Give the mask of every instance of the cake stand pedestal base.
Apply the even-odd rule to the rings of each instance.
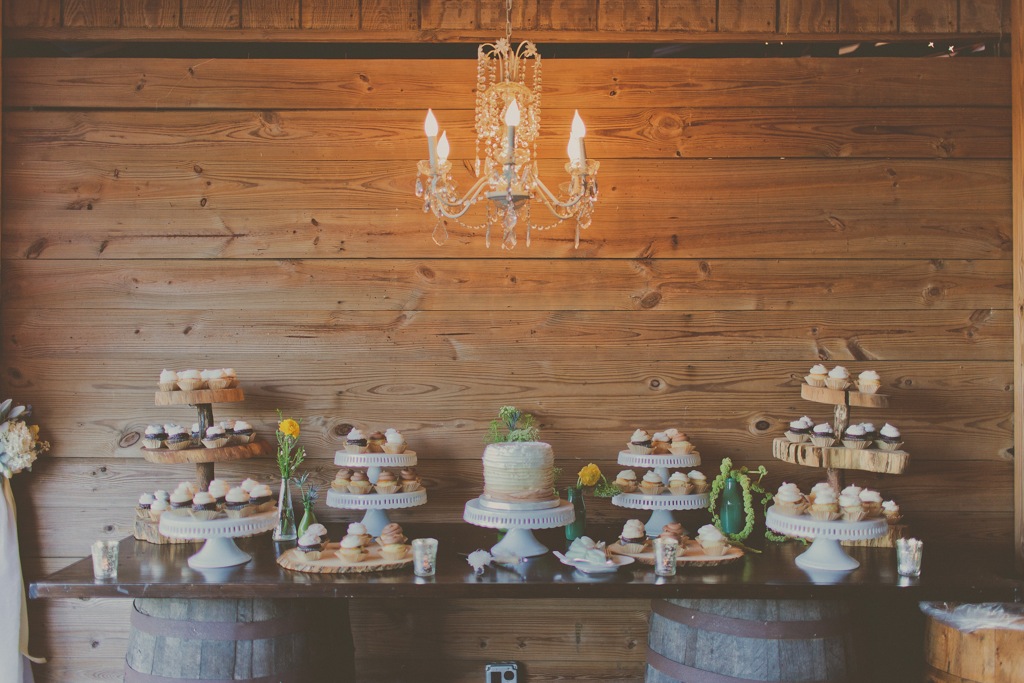
[[[662,509],[653,511],[650,518],[645,525],[646,534],[650,537],[657,537],[662,533],[664,526],[676,521],[671,510],[666,510]],[[688,536],[689,533],[684,527],[683,534]]]
[[[217,537],[208,539],[199,552],[188,559],[188,565],[193,568],[217,568],[234,566],[246,563],[251,560],[251,556],[237,547],[233,539],[228,537]]]
[[[378,537],[386,526],[391,523],[391,521],[385,509],[367,509],[362,520],[362,524],[367,528],[367,532],[373,536]]]
[[[837,571],[850,571],[859,567],[860,563],[845,552],[837,539],[830,539],[818,537],[813,542],[809,548],[795,559],[796,564],[803,569],[811,569]]]
[[[533,557],[546,554],[549,550],[534,537],[532,530],[563,527],[575,520],[574,505],[562,500],[554,508],[517,510],[488,508],[485,501],[478,498],[467,502],[464,512],[464,520],[477,526],[496,529],[508,529],[504,538],[490,550],[493,555],[503,557]]]
[[[532,557],[546,554],[549,549],[538,541],[530,529],[518,527],[509,529],[502,540],[490,549],[491,554],[496,557]]]

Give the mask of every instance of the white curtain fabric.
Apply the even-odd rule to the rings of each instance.
[[[0,477],[3,481],[3,499],[0,503],[0,681],[20,681],[24,683],[33,683],[31,664],[28,657],[28,632],[27,609],[20,561],[14,500],[9,482],[5,477]]]

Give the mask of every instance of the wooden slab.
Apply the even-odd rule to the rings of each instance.
[[[140,519],[136,518],[134,528],[134,538],[138,540],[144,541],[155,544],[177,544],[192,543],[202,539],[169,538],[159,533],[159,523],[150,519]]]
[[[868,408],[883,408],[888,407],[888,396],[880,394],[868,394],[857,391],[855,387],[849,390],[836,390],[825,387],[813,387],[806,384],[801,384],[801,397],[806,400],[831,405],[845,405]]]
[[[863,470],[871,472],[895,474],[900,474],[906,469],[910,455],[904,451],[885,451],[878,449],[853,449],[842,447],[821,448],[809,443],[791,443],[787,438],[775,438],[773,442],[773,457],[789,463],[813,467]]]
[[[718,566],[736,561],[743,557],[744,553],[739,547],[731,546],[723,556],[713,556],[704,554],[702,547],[696,540],[688,539],[681,545],[686,551],[681,555],[677,556],[677,565],[681,567],[690,567],[694,568]],[[649,551],[635,554],[625,552],[617,541],[607,547],[610,553],[632,557],[642,564],[654,566],[655,556],[653,549]]]
[[[379,546],[373,545],[367,548],[367,559],[354,564],[344,563],[333,554],[341,546],[337,543],[328,543],[325,547],[324,554],[328,556],[319,560],[306,560],[295,547],[288,550],[278,557],[277,562],[280,566],[286,569],[308,573],[334,574],[341,573],[366,573],[392,570],[401,568],[412,563],[412,552],[410,547],[405,558],[396,561],[386,560],[381,557]]]
[[[231,388],[219,390],[175,391],[168,392],[158,391],[155,395],[155,406],[191,405],[222,403],[235,403],[244,401],[244,393],[241,388]]]
[[[141,448],[145,459],[150,462],[164,464],[209,463],[254,458],[262,455],[268,450],[261,441],[255,441],[249,444],[228,446],[221,448],[193,448],[178,450]]]

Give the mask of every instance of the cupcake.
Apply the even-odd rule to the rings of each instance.
[[[634,454],[643,455],[650,454],[653,449],[653,444],[650,436],[644,429],[637,429],[631,436],[627,445],[630,452]]]
[[[784,483],[779,488],[773,498],[775,511],[781,514],[789,516],[797,516],[801,515],[806,511],[807,505],[807,501],[795,483]]]
[[[373,431],[367,438],[367,444],[368,452],[373,453],[384,453],[383,446],[386,441],[385,434],[379,431]]]
[[[348,453],[355,454],[362,454],[368,452],[368,441],[362,431],[357,428],[353,428],[347,435],[345,444],[345,448]]]
[[[395,493],[401,489],[402,485],[394,473],[387,470],[382,470],[378,476],[375,486],[377,493],[386,495]]]
[[[622,470],[617,476],[613,483],[622,493],[632,493],[636,491],[638,487],[636,475],[633,470]]]
[[[219,479],[215,479],[210,482],[207,490],[215,499],[218,505],[219,506],[223,507],[226,501],[226,496],[231,487],[230,487],[226,481]]]
[[[382,446],[384,452],[390,454],[400,454],[405,451],[407,445],[405,439],[399,431],[393,428],[389,428],[384,432],[385,440]]]
[[[273,511],[275,508],[275,503],[273,493],[268,485],[260,484],[253,488],[250,494],[250,503],[254,508],[256,513]]]
[[[664,526],[659,537],[664,538],[672,538],[681,543],[684,537],[683,530],[683,526],[678,522],[672,522]]]
[[[224,447],[228,444],[229,438],[226,433],[226,429],[218,424],[208,427],[202,440],[203,445],[209,448],[219,448]]]
[[[670,437],[671,441],[670,452],[675,455],[688,455],[694,451],[694,444],[690,441],[685,433],[678,432]]]
[[[324,544],[319,536],[312,534],[307,530],[297,541],[297,551],[305,560],[312,561],[319,560],[324,549]]]
[[[863,490],[863,488],[858,486],[854,484],[850,484],[840,491],[842,495],[852,495],[858,497]]]
[[[349,493],[361,495],[371,493],[372,485],[364,471],[357,470],[352,472],[348,488]]]
[[[161,391],[168,392],[178,390],[178,373],[173,370],[164,369],[160,374],[158,384]]]
[[[190,497],[195,495],[198,491],[198,489],[194,483],[189,481],[183,481],[185,482],[180,482],[176,488],[177,491],[186,491]]]
[[[202,445],[202,430],[200,425],[198,422],[191,425],[189,434],[192,445],[197,447]]]
[[[883,503],[882,498],[879,492],[865,488],[859,495],[865,514],[865,518],[876,518],[882,515]]]
[[[714,525],[708,524],[699,528],[696,540],[701,546],[705,555],[714,556],[721,556],[725,554],[729,547],[728,538],[718,529]]]
[[[849,374],[846,368],[842,366],[837,366],[829,372],[825,382],[827,387],[834,390],[844,390],[848,388],[850,384],[849,378]]]
[[[698,470],[691,470],[687,475],[690,482],[693,486],[693,493],[697,494],[706,492],[708,490],[709,486],[706,476]]]
[[[237,386],[238,382],[236,371],[232,368],[223,368],[224,376],[230,380],[229,388]]]
[[[802,418],[789,422],[789,428],[785,433],[786,438],[793,443],[803,443],[809,441],[813,424],[806,424]]]
[[[899,506],[892,500],[882,502],[882,513],[889,525],[893,525],[897,524],[901,521],[902,517]]]
[[[871,443],[866,437],[864,427],[858,424],[848,426],[844,432],[842,439],[843,445],[848,448],[855,449],[864,449]]]
[[[660,475],[653,470],[649,470],[643,477],[639,485],[641,493],[648,495],[657,495],[663,492],[665,488],[663,481]]]
[[[878,439],[876,442],[879,448],[889,451],[896,451],[902,446],[902,442],[900,430],[887,422],[879,432]]]
[[[170,494],[165,490],[158,490],[153,493],[155,499],[159,501],[168,502],[170,498]]]
[[[840,506],[835,492],[830,487],[826,490],[821,488],[816,492],[815,501],[808,507],[808,514],[813,518],[820,521],[833,521],[839,519],[841,515]]]
[[[148,519],[150,516],[150,511],[153,504],[156,500],[153,494],[147,492],[140,495],[138,501],[136,510],[137,518],[142,519]]]
[[[382,559],[393,562],[401,560],[407,556],[410,546],[402,543],[391,543],[393,544],[381,545],[380,552]]]
[[[400,525],[396,523],[388,523],[382,530],[380,535],[377,540],[378,544],[382,546],[393,544],[401,544],[406,543],[407,539]]]
[[[158,522],[162,514],[170,508],[169,501],[156,499],[152,504],[149,511],[149,517],[153,522]]]
[[[640,520],[632,519],[626,522],[618,540],[622,548],[622,551],[628,554],[638,554],[644,551],[648,543],[646,531],[643,523]]]
[[[236,420],[232,428],[233,437],[236,443],[243,444],[251,443],[254,439],[254,430],[251,424],[243,420]]]
[[[207,372],[206,382],[208,387],[213,390],[221,390],[229,388],[232,383],[232,379],[226,375],[222,369],[214,369]]]
[[[858,389],[861,393],[872,394],[876,393],[880,387],[881,383],[879,374],[875,371],[871,370],[867,370],[859,373],[856,383]]]
[[[807,500],[811,505],[815,502],[817,494],[823,491],[826,491],[834,493],[834,488],[827,482],[819,482],[813,486],[807,495]]]
[[[680,471],[672,473],[668,482],[669,492],[673,495],[688,495],[694,488],[688,476]]]
[[[421,478],[414,467],[406,467],[401,470],[399,477],[401,484],[401,490],[405,493],[416,491],[422,488],[421,482]]]
[[[340,468],[337,473],[331,485],[333,489],[347,493],[351,476],[353,471],[348,468]]]
[[[349,523],[346,533],[346,536],[353,536],[359,538],[363,546],[369,546],[373,539],[366,526],[360,522]]]
[[[821,447],[831,447],[836,441],[832,426],[827,423],[821,423],[813,427],[811,437],[811,441],[814,446]]]
[[[318,523],[314,523],[307,527],[307,533],[309,533],[319,537],[323,537],[327,535],[327,531],[326,527],[322,524]]]
[[[199,371],[195,369],[188,369],[178,373],[178,387],[183,391],[194,391],[202,389],[205,384]]]
[[[249,492],[240,487],[234,487],[229,490],[225,497],[225,504],[224,508],[228,517],[233,518],[244,518],[249,516],[255,512],[255,508],[251,505]]]
[[[227,436],[229,440],[228,445],[234,443],[234,434],[235,420],[225,420],[218,423],[224,430],[225,436]]]
[[[366,552],[360,539],[358,536],[347,535],[342,538],[339,549],[336,553],[337,557],[344,563],[349,564],[354,564],[362,560],[366,556]]]
[[[666,454],[670,453],[670,447],[671,443],[670,438],[665,432],[656,432],[651,436],[652,448],[652,454]]]
[[[177,425],[170,424],[164,426],[167,436],[165,444],[170,450],[181,450],[190,447],[192,443],[191,437],[187,431],[182,427]]]
[[[241,482],[240,487],[247,492],[251,494],[252,490],[259,485],[259,482],[251,478],[247,478]]]
[[[178,488],[171,494],[169,502],[169,512],[175,515],[184,517],[190,515],[193,498],[193,494],[187,490]]]
[[[824,365],[820,364],[816,364],[809,369],[809,374],[805,376],[805,381],[809,386],[816,387],[822,387],[826,386],[826,382],[828,371]]]
[[[150,425],[145,428],[143,439],[143,444],[146,448],[153,449],[158,449],[164,446],[167,435],[163,425]]]
[[[194,519],[205,521],[211,520],[219,516],[220,513],[214,496],[207,492],[199,492],[193,497],[191,509],[191,514]]]
[[[839,504],[843,520],[849,522],[856,522],[865,519],[865,514],[863,506],[859,496],[844,492],[839,497]]]

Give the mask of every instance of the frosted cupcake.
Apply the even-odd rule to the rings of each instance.
[[[229,489],[225,497],[225,504],[224,508],[226,513],[229,518],[243,518],[248,517],[255,512],[250,502],[250,496],[248,492],[239,486]]]
[[[368,478],[366,473],[360,470],[352,471],[349,484],[349,492],[353,494],[362,495],[370,493],[372,485]]]
[[[882,502],[882,513],[889,525],[893,525],[897,524],[901,521],[902,517],[899,506],[892,500]]]
[[[662,477],[653,470],[649,470],[643,477],[639,485],[641,493],[648,495],[657,495],[662,493],[665,488]]]
[[[680,432],[678,432],[670,437],[671,441],[670,452],[675,455],[687,455],[693,452],[695,448],[693,443],[689,440],[687,434]]]
[[[671,523],[664,525],[660,534],[659,537],[664,538],[673,538],[678,542],[682,543],[684,537],[683,530],[683,526],[678,522],[671,522]]]
[[[251,424],[243,420],[238,420],[234,422],[232,430],[232,435],[235,442],[241,444],[246,444],[250,443],[254,440],[255,434],[254,430]]]
[[[275,503],[273,493],[269,486],[261,484],[253,488],[250,494],[250,503],[258,513],[274,511],[275,507]]]
[[[386,495],[395,493],[400,490],[402,485],[394,473],[387,470],[382,470],[378,476],[375,486],[377,493]]]
[[[789,422],[789,428],[785,433],[786,438],[793,443],[803,443],[809,441],[813,425],[806,424],[803,419],[800,419]]]
[[[169,512],[175,515],[184,517],[189,515],[191,510],[192,504],[193,494],[186,489],[177,488],[171,495],[169,502]]]
[[[219,424],[208,427],[202,440],[203,445],[208,448],[221,448],[228,444],[229,438],[224,427]]]
[[[865,436],[870,442],[874,442],[877,438],[878,434],[876,429],[873,423],[869,422],[864,422],[859,425],[864,428]]]
[[[813,427],[811,437],[811,441],[814,446],[826,448],[833,445],[836,441],[834,432],[832,426],[827,423],[821,423]]]
[[[859,374],[856,382],[858,390],[862,393],[869,394],[874,394],[879,390],[881,383],[879,374],[875,371],[871,370],[866,370]]]
[[[808,514],[813,518],[820,521],[833,521],[839,519],[841,515],[840,507],[835,492],[830,488],[826,489],[821,489],[816,493],[815,500],[808,508]]]
[[[336,553],[337,557],[344,563],[349,564],[354,564],[360,561],[367,555],[359,536],[351,535],[347,535],[342,538],[339,549]]]
[[[773,498],[775,511],[781,514],[789,516],[797,516],[801,515],[806,511],[807,505],[807,501],[795,483],[784,483],[779,488]]]
[[[189,435],[193,446],[197,447],[202,445],[202,437],[203,435],[201,426],[198,422],[192,424],[189,431]]]
[[[205,384],[199,371],[195,369],[188,369],[178,373],[178,387],[183,391],[194,391],[202,389]]]
[[[693,493],[697,494],[706,492],[708,490],[709,486],[706,476],[698,470],[693,470],[686,474],[690,482],[693,486]]]
[[[727,552],[729,545],[727,537],[718,529],[714,526],[709,524],[699,528],[696,540],[702,547],[704,554],[711,556],[722,556]]]
[[[666,454],[670,453],[670,447],[671,443],[670,438],[665,432],[656,432],[651,436],[652,448],[652,454]]]
[[[817,494],[826,490],[834,493],[834,490],[828,482],[819,482],[813,486],[807,495],[808,502],[812,504],[815,502]]]
[[[153,493],[155,500],[161,500],[165,502],[169,502],[170,494],[165,490],[158,490]]]
[[[178,384],[178,375],[177,371],[165,369],[160,374],[158,385],[161,391],[167,392],[171,391],[175,391],[179,389]]]
[[[408,554],[410,546],[402,543],[396,543],[392,544],[382,545],[380,549],[381,559],[394,562],[404,559]]]
[[[346,535],[358,537],[364,547],[368,546],[372,543],[373,538],[364,524],[360,522],[354,522],[347,525]]]
[[[153,501],[149,511],[149,517],[153,522],[158,522],[163,513],[169,510],[169,502],[166,500],[158,500]]]
[[[809,386],[816,387],[822,387],[826,386],[826,381],[828,374],[827,368],[821,364],[815,364],[809,369],[809,374],[804,377],[805,381]]]
[[[627,445],[630,452],[634,454],[642,455],[651,454],[653,450],[653,443],[650,435],[644,429],[637,429],[631,436]]]
[[[147,492],[140,495],[137,505],[136,512],[137,519],[148,519],[150,516],[150,511],[153,504],[156,500],[153,494]]]
[[[422,488],[421,479],[414,467],[406,467],[401,470],[399,477],[402,492],[407,493],[413,492]]]
[[[866,437],[864,427],[858,424],[848,426],[843,434],[842,441],[845,447],[858,450],[866,448],[871,443]]]
[[[223,368],[224,375],[230,381],[229,388],[237,386],[238,383],[237,374],[234,368]]]
[[[346,468],[340,468],[337,472],[331,485],[333,489],[346,493],[348,492],[348,488],[353,470]]]
[[[206,379],[208,387],[213,390],[221,390],[229,388],[232,384],[232,378],[227,376],[222,369],[214,369],[208,371],[207,377]]]
[[[889,451],[894,451],[898,450],[903,445],[900,430],[887,422],[879,432],[878,440],[876,442],[879,448]]]
[[[259,482],[251,478],[247,478],[241,482],[240,487],[248,493],[252,494],[251,493],[254,488],[259,485]]]
[[[205,521],[214,519],[220,515],[216,501],[213,495],[208,492],[197,492],[193,498],[191,509],[191,516],[195,519]]]
[[[846,368],[842,366],[837,366],[829,372],[825,382],[828,388],[836,390],[846,390],[850,385],[849,374]]]
[[[613,483],[622,493],[632,493],[636,491],[638,487],[637,477],[633,470],[622,470],[617,476]]]
[[[881,516],[883,503],[882,498],[879,492],[865,488],[859,495],[865,514],[865,518],[876,518]]]
[[[369,452],[374,453],[383,453],[384,451],[383,446],[386,441],[385,434],[379,431],[375,431],[367,437],[367,447]]]
[[[153,449],[158,449],[164,446],[167,435],[163,425],[150,425],[145,428],[143,439],[143,444],[146,448]]]
[[[839,497],[839,504],[843,520],[849,522],[856,522],[865,519],[865,513],[859,495],[856,495],[844,492]]]
[[[297,540],[297,551],[302,558],[308,561],[314,561],[320,559],[325,546],[320,537],[314,534],[310,534],[308,530]]]
[[[175,450],[181,450],[190,447],[192,443],[190,434],[181,426],[172,424],[164,425],[167,436],[165,444],[168,449]]]
[[[693,486],[688,476],[684,472],[678,471],[672,473],[668,481],[669,491],[672,495],[686,495],[692,492]]]
[[[213,479],[208,486],[208,492],[212,495],[219,506],[223,507],[226,501],[226,497],[231,487],[229,485],[226,481],[219,479]]]
[[[377,539],[377,543],[382,546],[394,544],[404,544],[407,540],[400,525],[396,523],[390,523],[382,529],[380,536]]]
[[[407,445],[404,437],[399,431],[393,428],[390,428],[385,431],[385,441],[383,445],[384,452],[390,454],[402,454],[406,449]]]
[[[353,428],[346,436],[345,448],[348,453],[355,454],[362,454],[368,452],[368,440],[362,431],[357,428]]]
[[[647,538],[646,530],[643,523],[640,520],[632,519],[626,522],[618,540],[623,552],[630,554],[638,554],[644,551],[648,543]]]

